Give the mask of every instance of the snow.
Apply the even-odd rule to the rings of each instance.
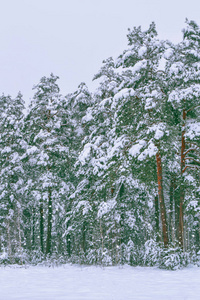
[[[165,49],[167,50],[165,51],[163,56],[164,56],[165,59],[169,59],[172,55],[173,53],[173,49],[171,48],[167,48],[169,49]]]
[[[185,176],[185,180],[189,181],[191,183],[195,183],[195,178],[190,174],[189,174]]]
[[[186,136],[190,138],[191,139],[192,139],[197,136],[200,136],[200,122],[194,122],[196,123],[191,123],[187,125],[187,131],[185,135]]]
[[[178,75],[178,73],[182,73],[182,72],[184,68],[184,66],[182,62],[177,62],[175,63],[171,66],[169,71],[170,73],[170,75]]]
[[[146,159],[147,156],[151,157],[156,155],[156,154],[158,150],[158,149],[153,142],[150,141],[147,148],[138,156],[138,159],[141,161],[145,159]]]
[[[113,200],[109,200],[106,202],[102,202],[99,207],[98,212],[98,218],[102,218],[102,216],[106,214],[114,208],[117,203],[115,199],[111,199]]]
[[[134,157],[135,157],[139,154],[138,158],[140,161],[144,160],[147,156],[151,157],[155,155],[156,154],[158,150],[157,148],[151,140],[148,144],[148,146],[145,150],[141,151],[140,151],[146,144],[147,143],[143,140],[142,140],[138,143],[136,144],[131,147],[128,153]],[[157,135],[161,136],[160,132],[158,132]]]
[[[180,103],[180,101],[187,99],[188,101],[190,100],[194,100],[194,97],[199,98],[200,94],[200,84],[194,84],[187,88],[179,90],[172,91],[170,95],[169,93],[169,101],[172,102],[176,101],[174,102]],[[186,76],[185,74],[185,80],[188,80],[189,76]],[[182,72],[181,73],[182,75]]]
[[[146,99],[145,110],[146,110],[154,108],[156,105],[155,101],[153,100],[155,99],[149,98]]]
[[[121,149],[123,149],[124,145],[123,142],[124,144],[124,136],[122,136],[118,138],[114,141],[114,145],[110,147],[109,146],[108,153],[108,157],[111,158],[116,154],[118,154]]]
[[[27,149],[27,155],[31,155],[35,153],[38,149],[36,146],[33,146]]]
[[[4,153],[8,153],[12,151],[10,147],[8,146],[4,147],[5,148],[1,151],[2,155]]]
[[[145,69],[147,66],[147,60],[145,59],[141,59],[143,60],[138,60],[140,61],[136,62],[134,66],[125,67],[121,68],[118,68],[119,75],[121,73],[122,76],[125,72],[129,71],[129,72],[131,71],[132,72],[132,76],[136,75],[136,73],[141,71],[141,69]]]
[[[0,286],[1,288],[0,299],[5,300],[11,300],[15,299],[26,300],[106,300],[191,300],[200,300],[200,269],[197,267],[193,267],[175,271],[169,271],[146,267],[132,267],[128,266],[120,267],[109,267],[103,268],[99,267],[63,265],[65,266],[52,268],[46,267],[32,267],[26,268],[15,267],[17,268],[3,267],[0,268]]]
[[[92,120],[93,118],[92,114],[92,110],[90,109],[89,108],[86,114],[82,119],[83,122],[88,122]]]
[[[138,54],[141,58],[147,51],[147,48],[148,47],[144,46],[140,48],[138,52]]]
[[[82,210],[82,212],[83,216],[87,214],[88,214],[89,211],[92,211],[92,208],[89,202],[89,201],[82,200],[84,201],[79,201],[76,207],[76,211],[80,210],[81,208]]]
[[[123,89],[117,93],[115,95],[113,99],[113,103],[111,108],[114,109],[115,109],[117,102],[123,98],[127,98],[131,96],[134,96],[135,93],[133,89],[131,88],[125,88]]]
[[[165,124],[161,123],[159,124],[155,124],[149,127],[147,131],[147,134],[149,134],[149,132],[154,132],[154,139],[156,140],[160,140],[163,136],[166,131],[166,127]]]
[[[130,156],[131,154],[134,158],[135,157],[139,154],[141,149],[146,145],[146,142],[144,140],[140,140],[139,143],[136,144],[132,146],[129,150]]]
[[[11,155],[11,159],[10,163],[15,164],[19,159],[19,154],[15,152]]]
[[[142,68],[146,68],[147,64],[147,61],[144,59],[138,62],[131,68],[129,69],[132,69],[133,74],[140,71]]]
[[[87,143],[84,147],[83,151],[81,152],[79,156],[79,160],[82,164],[83,165],[84,165],[90,154],[91,149],[92,145],[89,143]]]

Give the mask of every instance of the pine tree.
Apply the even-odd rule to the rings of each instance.
[[[60,223],[59,217],[65,213],[65,193],[68,194],[70,187],[70,183],[66,182],[64,178],[67,171],[62,168],[67,166],[66,158],[69,154],[69,147],[63,141],[62,130],[60,130],[62,123],[62,118],[63,110],[61,97],[59,93],[59,88],[56,82],[58,77],[51,74],[49,78],[44,77],[40,80],[39,84],[34,87],[36,91],[30,106],[30,110],[26,118],[27,141],[29,145],[27,152],[29,159],[28,163],[31,168],[31,174],[29,173],[31,182],[30,187],[35,198],[35,202],[31,208],[35,212],[34,219],[34,223],[39,215],[37,222],[39,226],[41,251],[47,255],[52,253],[52,247],[56,245],[54,237],[60,231],[62,232],[62,228],[54,227]],[[62,240],[60,240],[60,244],[55,248],[62,247]],[[31,226],[36,226],[36,223]]]
[[[67,170],[68,174],[68,180],[73,184],[73,188],[76,189],[80,182],[82,177],[81,175],[77,173],[76,167],[76,163],[79,152],[82,146],[82,142],[87,134],[87,127],[86,123],[83,118],[85,115],[85,111],[91,106],[93,101],[92,96],[89,91],[85,83],[82,82],[78,87],[78,89],[73,93],[67,95],[63,104],[64,113],[62,117],[62,123],[63,133],[65,137],[67,136],[69,150],[70,156],[69,155],[68,165],[70,165]],[[76,234],[71,233],[71,229],[76,226],[74,223],[77,220],[74,220],[74,213],[73,209],[75,205],[73,202],[73,195],[68,200],[68,205],[66,207],[67,219],[65,223],[66,225],[64,233],[64,236],[66,236],[67,244],[67,250],[69,257],[75,248],[79,249],[80,244],[76,246],[71,244],[76,244],[75,238]],[[86,221],[81,220],[82,247],[85,251],[85,241]]]
[[[179,117],[179,138],[182,142],[179,144],[180,162],[179,207],[179,223],[178,238],[180,247],[185,248],[184,231],[184,205],[186,208],[186,179],[189,174],[194,172],[190,169],[198,168],[198,157],[196,160],[196,154],[198,151],[198,141],[196,146],[193,147],[194,138],[198,140],[198,129],[196,133],[192,128],[198,128],[199,96],[199,81],[198,77],[200,65],[199,57],[200,41],[200,32],[199,28],[195,22],[186,20],[187,27],[183,31],[183,41],[174,47],[167,64],[168,81],[170,87],[169,98],[169,102],[171,102]],[[196,177],[195,172],[194,175]]]
[[[147,31],[142,31],[140,27],[129,30],[128,38],[129,40],[129,49],[125,51],[118,59],[118,66],[123,66],[123,88],[121,91],[123,98],[127,98],[129,120],[132,116],[132,119],[136,125],[135,127],[130,149],[130,153],[134,156],[138,156],[139,161],[144,161],[143,165],[148,158],[154,156],[157,164],[157,181],[161,215],[163,238],[165,247],[167,247],[168,243],[167,217],[164,199],[162,167],[162,160],[161,156],[163,152],[164,145],[164,141],[166,138],[167,124],[163,112],[166,99],[166,95],[163,91],[163,82],[164,78],[163,71],[159,69],[159,64],[165,50],[166,46],[164,42],[158,40],[154,22],[152,23]],[[121,118],[121,122],[125,121],[124,114]],[[132,100],[127,91],[132,94]],[[131,99],[132,101],[132,106],[130,109]]]
[[[0,208],[1,230],[1,249],[7,252],[10,262],[14,262],[16,260],[22,261],[22,252],[23,248],[26,244],[26,240],[24,237],[25,224],[23,218],[24,202],[23,204],[24,178],[24,170],[22,164],[22,158],[25,151],[26,144],[23,138],[23,134],[22,134],[24,102],[20,92],[14,100],[9,96],[1,96],[0,101],[1,105],[0,118],[1,118],[0,157],[1,170],[0,173],[0,195],[1,201]]]

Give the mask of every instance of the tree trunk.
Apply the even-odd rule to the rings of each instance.
[[[101,219],[99,219],[100,223],[100,232],[101,240],[102,252],[103,254],[104,248],[104,240],[102,226]]]
[[[158,200],[158,196],[155,196],[155,223],[156,237],[156,241],[159,242],[159,207]]]
[[[184,189],[183,174],[185,166],[185,126],[186,116],[186,112],[187,111],[183,110],[183,122],[182,127],[183,127],[182,131],[181,148],[181,179],[180,190],[179,215],[179,234],[178,239],[179,245],[183,250],[184,246],[184,235],[183,216],[183,212],[184,194]]]
[[[48,191],[48,218],[47,233],[46,250],[46,254],[50,254],[51,252],[51,248],[52,232],[52,200],[51,189],[49,186]]]
[[[71,254],[71,235],[68,233],[66,237],[67,241],[67,253],[70,258]],[[69,220],[67,223],[67,229],[69,226]]]
[[[160,207],[161,216],[162,228],[163,237],[164,247],[167,247],[169,242],[167,228],[166,212],[164,200],[163,189],[162,169],[161,158],[161,157],[159,150],[156,154],[157,170],[158,191],[158,192]]]
[[[41,199],[40,206],[40,238],[41,250],[43,254],[44,252],[44,217],[43,204]]]
[[[35,208],[33,208],[32,213],[33,214],[32,217],[32,250],[35,249]]]
[[[122,205],[121,210],[121,216],[119,224],[120,224],[120,245],[124,243],[125,243],[125,239],[124,224],[125,215],[124,212],[124,208]],[[124,201],[123,197],[125,190],[125,188],[124,183],[122,183],[119,191],[120,203],[123,203],[123,199]]]
[[[11,246],[10,231],[10,222],[8,218],[7,227],[7,247],[8,251],[9,259],[11,258],[11,251],[12,253]]]
[[[17,219],[18,235],[18,244],[20,255],[21,256],[20,259],[20,263],[23,264],[22,259],[22,242],[21,235],[20,220],[20,211],[18,206],[17,211],[18,209],[17,214]]]
[[[178,185],[177,187],[176,183],[174,179],[174,203],[175,215],[174,230],[176,243],[178,241],[179,233],[179,197],[180,195]]]
[[[84,254],[86,251],[86,225],[85,221],[83,221],[82,236],[82,247]]]
[[[173,215],[174,211],[174,178],[171,178],[170,185],[170,192],[169,190],[170,196],[170,204],[169,221],[169,229],[170,241],[173,243],[175,239],[174,224],[174,217],[173,219],[174,213]]]

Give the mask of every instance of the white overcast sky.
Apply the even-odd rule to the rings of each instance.
[[[58,82],[63,95],[75,91],[80,82],[85,81],[90,90],[94,90],[93,75],[101,68],[102,60],[111,56],[116,57],[126,48],[127,42],[126,34],[128,28],[141,25],[145,31],[151,22],[155,21],[160,38],[167,39],[177,42],[181,39],[182,35],[181,31],[184,26],[185,19],[194,20],[200,25],[200,0],[0,0],[1,7],[0,28],[1,45],[0,50],[0,94],[5,93],[15,97],[20,89],[24,96],[24,100],[28,103],[33,94],[32,87],[37,84],[42,76],[48,76],[52,72],[60,77]]]

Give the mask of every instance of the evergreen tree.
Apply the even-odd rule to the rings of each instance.
[[[28,163],[31,170],[29,181],[32,195],[35,199],[32,206],[32,210],[34,213],[32,221],[34,229],[34,233],[33,240],[37,236],[39,231],[41,251],[46,254],[52,254],[52,249],[57,252],[57,248],[62,248],[63,241],[60,236],[58,245],[56,241],[58,236],[62,235],[62,228],[60,228],[60,215],[65,215],[65,206],[66,196],[69,191],[71,184],[64,179],[67,172],[63,168],[67,166],[66,158],[69,154],[69,148],[66,144],[60,130],[62,118],[62,101],[59,92],[59,88],[56,82],[58,78],[51,73],[49,78],[43,77],[38,84],[34,88],[36,92],[30,106],[30,110],[26,118],[26,125],[27,141],[29,145],[27,152],[29,159]],[[36,226],[39,227],[36,234]]]
[[[24,197],[23,198],[24,186],[24,170],[22,164],[22,158],[25,151],[26,144],[23,138],[22,130],[24,114],[23,116],[24,102],[20,92],[14,100],[9,96],[0,96],[0,103],[1,111],[0,109],[1,126],[0,130],[1,134],[0,139],[0,162],[1,166],[0,177],[0,195],[1,201],[0,206],[1,236],[0,248],[6,252],[10,261],[13,262],[19,260],[21,263],[22,257],[22,252],[23,248],[26,244],[26,240],[24,237],[25,224],[24,223],[23,212],[25,208],[23,203]]]
[[[187,180],[190,176],[194,176],[194,181],[197,180],[197,173],[193,171],[199,167],[198,151],[199,143],[198,138],[199,134],[198,130],[199,114],[199,80],[198,76],[200,67],[199,51],[200,47],[200,30],[198,26],[195,22],[186,20],[186,27],[183,31],[183,41],[175,46],[169,58],[167,65],[168,80],[170,88],[169,95],[169,100],[172,104],[174,109],[176,109],[179,120],[179,140],[182,140],[179,144],[180,161],[179,192],[179,225],[178,236],[179,244],[182,248],[186,248],[184,234],[184,207],[187,208],[186,184]]]

